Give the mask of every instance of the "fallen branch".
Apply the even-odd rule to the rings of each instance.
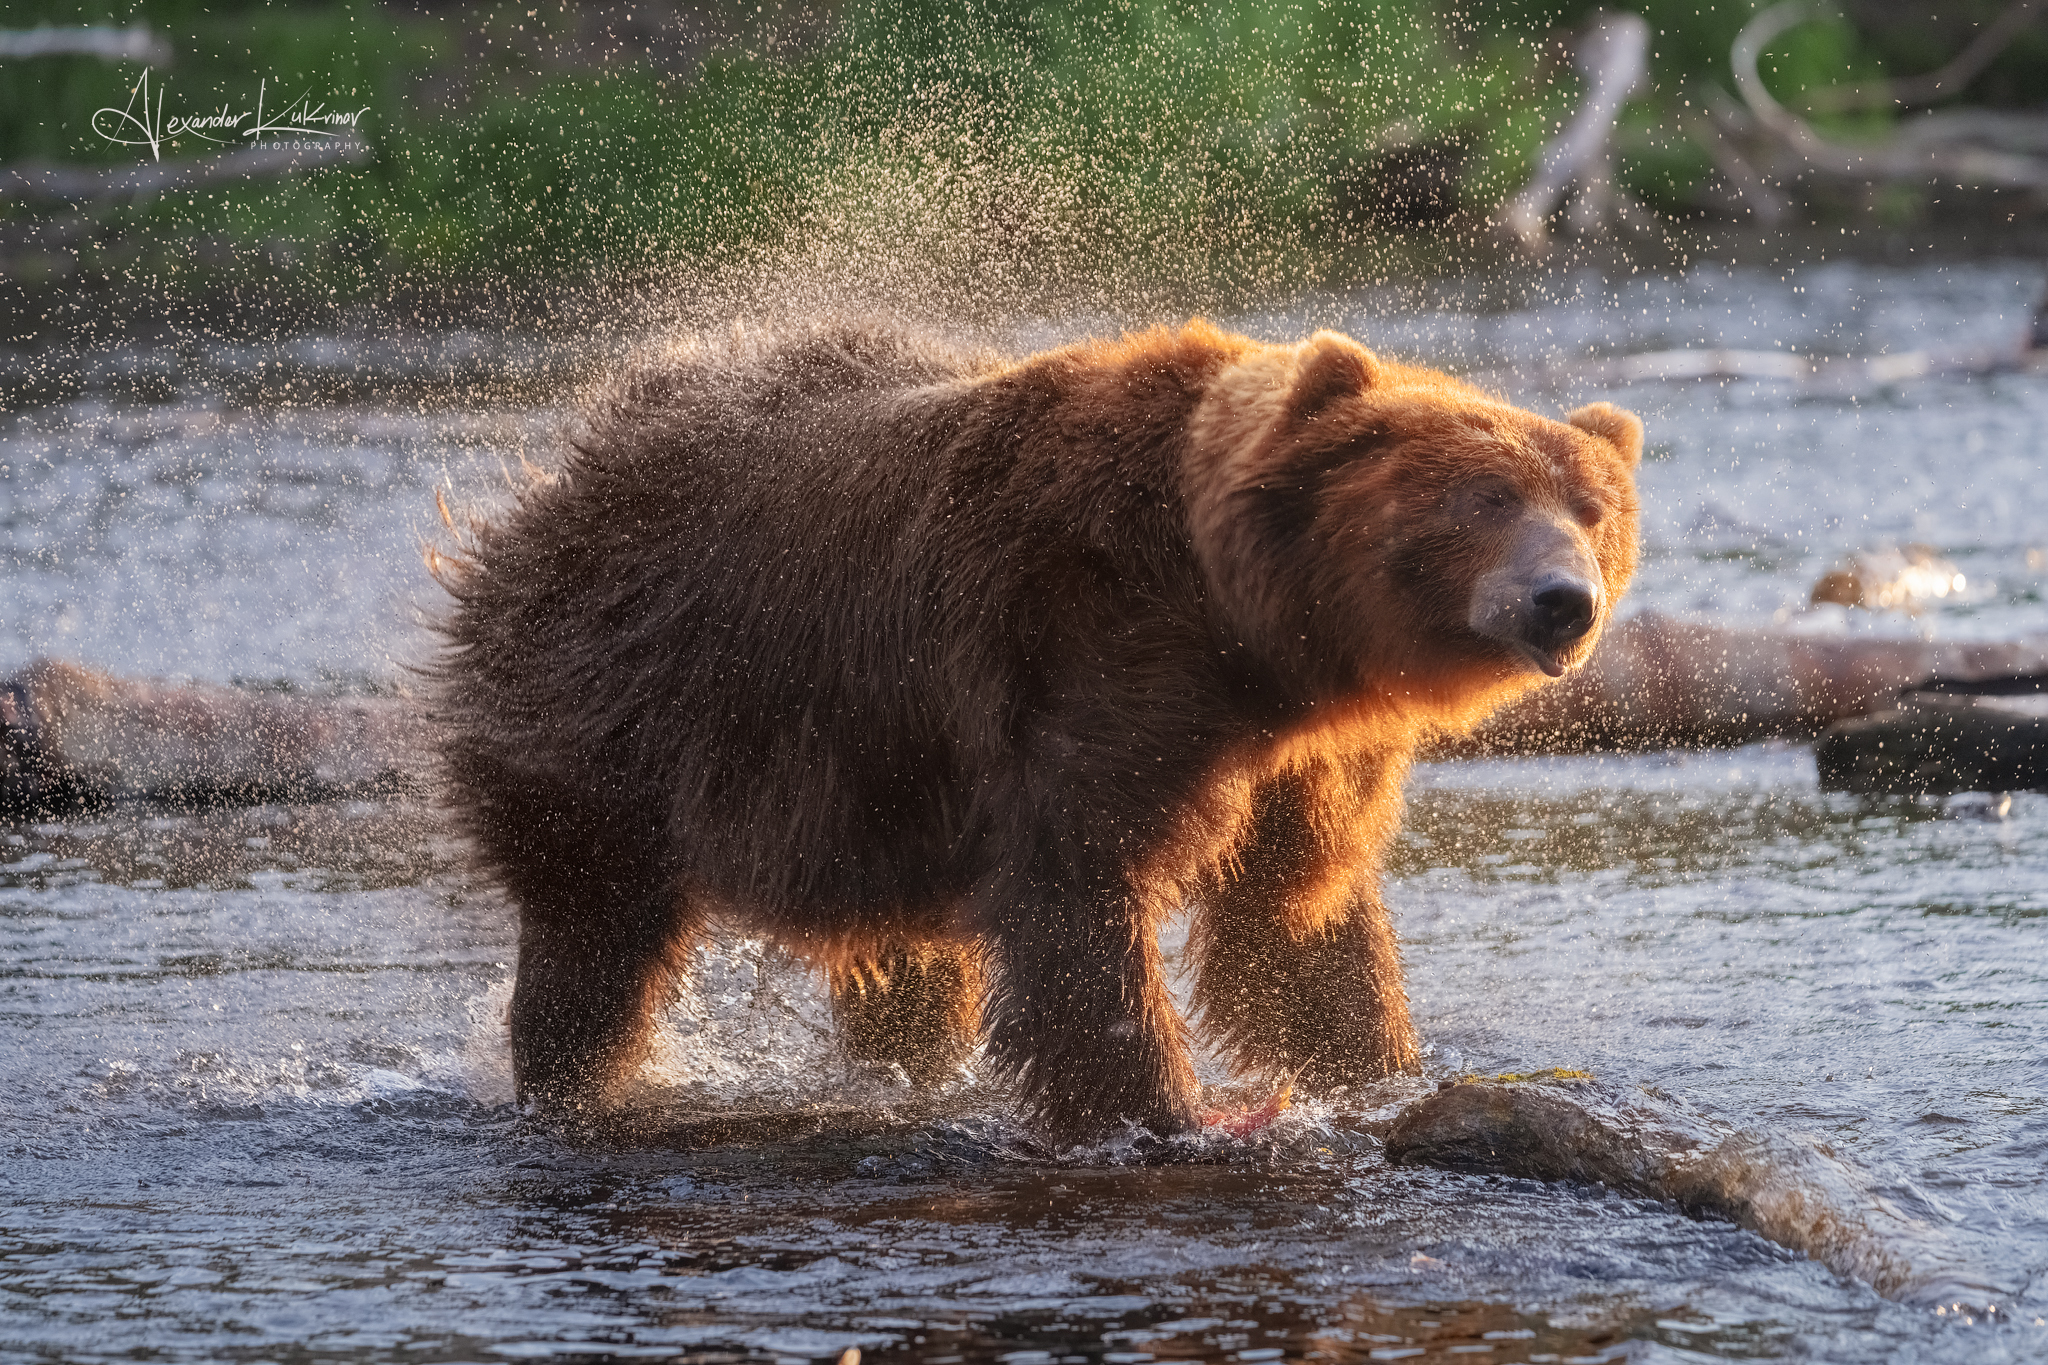
[[[362,162],[370,157],[368,145],[355,137],[316,142],[260,143],[208,158],[147,163],[111,170],[33,163],[0,168],[0,201],[9,198],[75,202],[129,198],[170,191],[194,190],[221,183],[271,177],[330,166]]]
[[[2043,0],[2016,0],[1960,54],[1935,71],[1918,76],[1811,92],[1804,101],[1810,109],[1823,112],[1839,112],[1888,106],[1903,107],[1930,104],[1956,95],[1995,61],[2005,48],[2039,16]]]
[[[1789,0],[1757,14],[1740,32],[1731,48],[1730,61],[1737,90],[1757,126],[1813,171],[1858,182],[1942,180],[1962,187],[2048,189],[2048,160],[2008,153],[1967,142],[1900,138],[1860,146],[1831,142],[1772,96],[1758,74],[1758,57],[1769,44],[1791,28],[1833,15],[1829,9],[1814,0]]]
[[[1612,187],[1610,143],[1613,129],[1625,100],[1646,75],[1650,26],[1638,15],[1600,11],[1592,15],[1572,59],[1590,83],[1589,93],[1559,136],[1543,148],[1535,177],[1503,210],[1502,223],[1526,250],[1538,251],[1545,245],[1549,221],[1568,189],[1580,187],[1571,217],[1575,230],[1594,231],[1610,212],[1625,219],[1648,213]]]
[[[48,56],[90,56],[109,62],[133,61],[156,67],[171,66],[175,54],[167,40],[153,32],[146,24],[137,24],[124,29],[109,26],[79,27],[40,26],[26,30],[0,30],[0,58],[30,58]]]
[[[2048,367],[2048,353],[2037,339],[2037,321],[2002,345],[1927,349],[1877,356],[1811,357],[1786,352],[1725,349],[1680,349],[1558,363],[1540,361],[1508,371],[1477,372],[1467,378],[1484,388],[1538,386],[1551,388],[1586,385],[1616,387],[1648,382],[1678,382],[1708,379],[1752,379],[1792,383],[1812,397],[1846,397],[1929,376],[1989,374]]]

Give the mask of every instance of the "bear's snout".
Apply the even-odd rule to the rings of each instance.
[[[1514,537],[1506,563],[1479,579],[1469,607],[1468,624],[1477,634],[1504,645],[1543,674],[1555,678],[1568,671],[1567,655],[1591,633],[1601,614],[1604,596],[1598,564],[1581,538],[1560,521],[1539,515],[1525,520]]]
[[[1529,642],[1539,650],[1553,655],[1585,635],[1591,627],[1597,613],[1599,587],[1564,571],[1553,570],[1540,576],[1531,589],[1531,609],[1528,631]]]

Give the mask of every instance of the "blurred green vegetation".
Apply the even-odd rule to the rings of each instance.
[[[572,6],[559,0],[413,9],[351,0],[14,0],[7,25],[147,22],[174,44],[176,64],[152,75],[169,111],[196,113],[304,92],[335,107],[363,107],[371,158],[358,166],[86,208],[92,226],[67,240],[75,264],[192,288],[291,268],[310,283],[348,295],[400,278],[625,278],[796,242],[922,269],[1079,277],[1112,265],[1248,286],[1283,273],[1302,278],[1390,237],[1460,242],[1527,177],[1536,151],[1583,91],[1563,44],[1596,5],[1517,0],[1454,9],[1425,0],[1187,3],[1183,0],[1085,0],[1075,4],[874,0],[817,8]],[[1621,173],[1630,190],[1666,211],[1687,212],[1710,163],[1686,129],[1727,75],[1728,44],[1757,8],[1744,0],[1636,0],[1654,32],[1654,81],[1623,117]],[[0,64],[0,162],[132,163],[138,155],[93,133],[93,111],[124,104],[141,68],[74,57]],[[1922,29],[1895,15],[1806,24],[1771,47],[1762,74],[1779,94],[1935,67],[1971,36],[1958,14],[1996,15],[1991,0]],[[1984,78],[2017,99],[2048,89],[2048,43],[2031,35]],[[15,225],[71,211],[0,199],[0,214]],[[1882,115],[1834,121],[1852,134]],[[642,41],[668,27],[683,40]]]

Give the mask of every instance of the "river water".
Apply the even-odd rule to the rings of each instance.
[[[503,906],[468,882],[431,812],[404,802],[201,813],[122,808],[87,821],[0,826],[0,1360],[825,1359],[852,1345],[888,1362],[1664,1360],[2028,1361],[2048,1355],[2048,799],[1867,800],[1818,792],[1809,748],[1779,743],[1723,752],[1442,763],[1419,769],[1389,885],[1432,1075],[1333,1109],[1296,1108],[1259,1143],[1161,1154],[1128,1144],[1049,1161],[970,1075],[936,1096],[851,1070],[834,1054],[819,984],[757,943],[727,936],[707,948],[641,1084],[646,1123],[631,1141],[577,1139],[513,1108],[502,1028],[513,941]],[[0,671],[46,653],[113,670],[347,690],[401,687],[434,599],[418,565],[436,482],[479,496],[505,462],[545,451],[562,413],[547,400],[459,403],[380,381],[369,342],[304,337],[263,348],[189,345],[8,358],[12,410],[0,424]],[[1998,637],[2048,629],[2048,374],[1931,380],[1830,400],[1764,382],[1642,387],[1610,394],[1649,422],[1644,569],[1627,608],[1808,630]],[[1654,1091],[1714,1122],[1815,1140],[1867,1177],[1868,1195],[1965,1276],[1945,1303],[1903,1305],[1744,1230],[1606,1189],[1388,1167],[1372,1122],[1443,1075],[1549,1067]],[[1407,311],[1373,292],[1237,320],[1263,335],[1338,325],[1389,352],[1494,372],[1598,352],[1709,344],[1849,353],[1995,339],[2024,325],[2039,268],[1996,264],[1569,282],[1552,303],[1507,312]],[[1933,544],[1967,574],[1964,596],[1916,619],[1803,610],[1810,583],[1843,553],[1907,540]],[[520,371],[524,393],[566,393],[590,362],[504,339],[439,336],[405,364]],[[1519,400],[1553,411],[1596,395],[1509,385]],[[1020,327],[1035,345],[1074,325]]]

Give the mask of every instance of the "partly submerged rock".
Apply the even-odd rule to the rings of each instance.
[[[1457,1083],[1403,1109],[1384,1136],[1389,1161],[1535,1178],[1605,1184],[1635,1195],[1670,1200],[1693,1212],[1723,1217],[1869,1285],[1887,1297],[1917,1303],[1982,1302],[2014,1291],[1964,1264],[1954,1247],[1932,1224],[1912,1217],[1876,1189],[1871,1179],[1819,1144],[1796,1137],[1723,1129],[1645,1091],[1621,1092],[1583,1079],[1540,1083]]]
[[[1662,1196],[1661,1186],[1673,1152],[1697,1149],[1707,1138],[1703,1130],[1662,1123],[1651,1130],[1636,1118],[1599,1103],[1589,1080],[1538,1083],[1457,1083],[1405,1108],[1384,1137],[1388,1156],[1393,1162],[1611,1185],[1631,1192]]]

